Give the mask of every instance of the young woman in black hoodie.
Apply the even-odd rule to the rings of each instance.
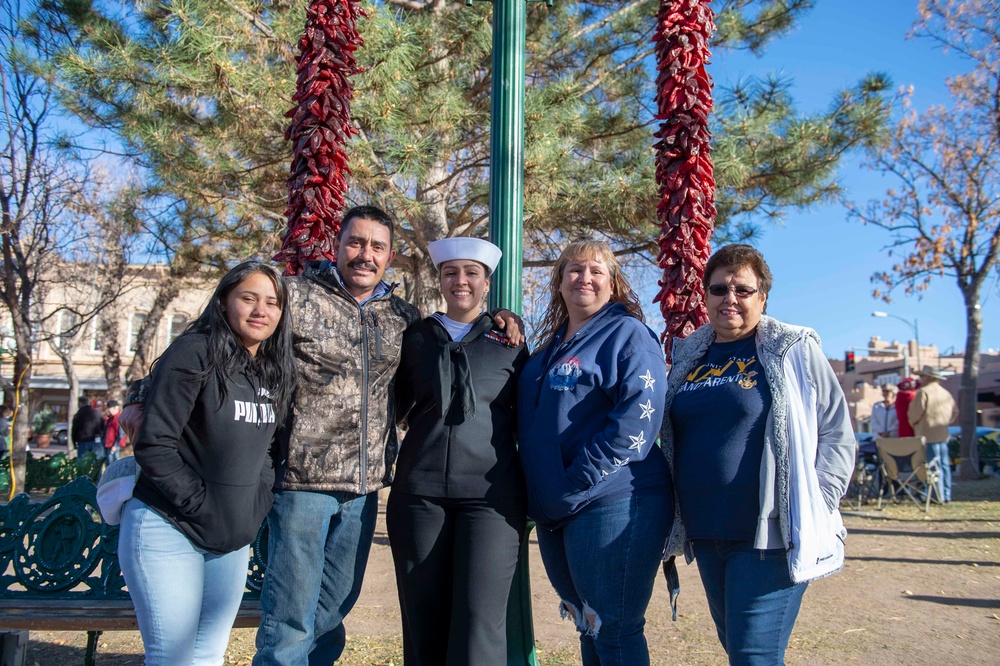
[[[271,504],[274,475],[271,452],[276,430],[286,414],[294,386],[290,323],[285,307],[288,292],[275,268],[257,261],[246,261],[226,273],[200,317],[166,351],[155,366],[134,451],[141,472],[131,500],[124,507],[118,548],[122,571],[132,598],[145,647],[146,665],[221,664],[243,592],[247,571],[249,546]]]

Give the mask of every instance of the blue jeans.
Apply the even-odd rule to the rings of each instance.
[[[808,583],[792,584],[786,554],[783,549],[767,550],[754,549],[751,541],[711,540],[694,540],[693,544],[697,563],[719,639],[728,655],[730,665],[771,666],[784,663],[784,654]]]
[[[582,666],[643,666],[649,664],[648,649],[644,635],[645,614],[662,557],[673,514],[672,499],[665,496],[628,496],[586,508],[562,527],[551,531],[539,528],[537,534],[540,552],[549,580],[561,598],[560,613],[572,619],[581,635]]]
[[[939,497],[944,501],[951,501],[952,479],[952,472],[950,462],[950,455],[948,449],[948,442],[926,443],[926,458],[928,463],[936,460],[938,465],[939,475]]]
[[[276,492],[269,516],[268,562],[261,596],[262,616],[256,639],[257,652],[253,661],[254,665],[329,666],[339,658],[346,644],[346,631],[342,623],[359,596],[374,533],[378,504],[377,493],[362,495],[339,492],[318,492],[286,490]]]
[[[77,446],[77,456],[80,460],[89,453],[93,453],[99,461],[104,459],[106,454],[102,438],[101,439],[79,442]]]
[[[146,666],[218,665],[222,663],[243,594],[248,570],[249,546],[223,555],[212,554],[196,546],[178,529],[141,501],[133,498],[125,504],[118,542],[118,553],[122,572],[135,608],[138,623],[144,645]]]

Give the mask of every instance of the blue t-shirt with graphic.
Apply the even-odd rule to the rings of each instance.
[[[687,377],[671,406],[670,413],[675,439],[674,479],[688,539],[751,540],[755,537],[759,510],[759,477],[764,444],[765,425],[772,397],[757,355],[754,335],[737,341],[712,344],[703,360]]]

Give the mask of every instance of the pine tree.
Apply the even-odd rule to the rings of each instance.
[[[283,138],[295,83],[295,47],[305,19],[305,4],[274,0],[178,0],[120,5],[99,0],[48,0],[39,37],[60,43],[63,103],[91,126],[111,131],[148,171],[150,182],[203,212],[202,251],[239,255],[257,251],[273,254],[284,231],[285,187],[292,150]],[[358,22],[364,45],[355,54],[365,71],[353,77],[352,117],[359,134],[347,145],[352,177],[347,203],[375,202],[390,210],[401,221],[399,266],[418,307],[436,305],[436,285],[425,244],[446,234],[483,234],[487,225],[491,62],[491,5],[440,0],[385,0],[364,5],[369,17]],[[655,73],[651,67],[657,0],[530,3],[526,68],[525,209],[527,264],[545,261],[554,247],[572,235],[602,236],[622,251],[655,256],[657,194],[652,156]],[[782,85],[754,82],[721,96],[714,122],[719,240],[746,237],[764,219],[831,194],[837,161],[844,151],[873,136],[881,118],[884,81],[876,78],[840,95],[829,113],[802,118]],[[813,4],[805,0],[731,0],[719,4],[715,49],[761,49],[789,28]]]

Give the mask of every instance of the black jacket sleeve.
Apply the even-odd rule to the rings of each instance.
[[[170,501],[180,514],[191,517],[205,499],[205,485],[203,479],[181,456],[178,446],[178,442],[207,380],[198,376],[207,368],[207,348],[202,335],[185,335],[174,342],[160,359],[155,368],[149,393],[144,410],[144,419],[134,447],[135,456],[144,476]]]

